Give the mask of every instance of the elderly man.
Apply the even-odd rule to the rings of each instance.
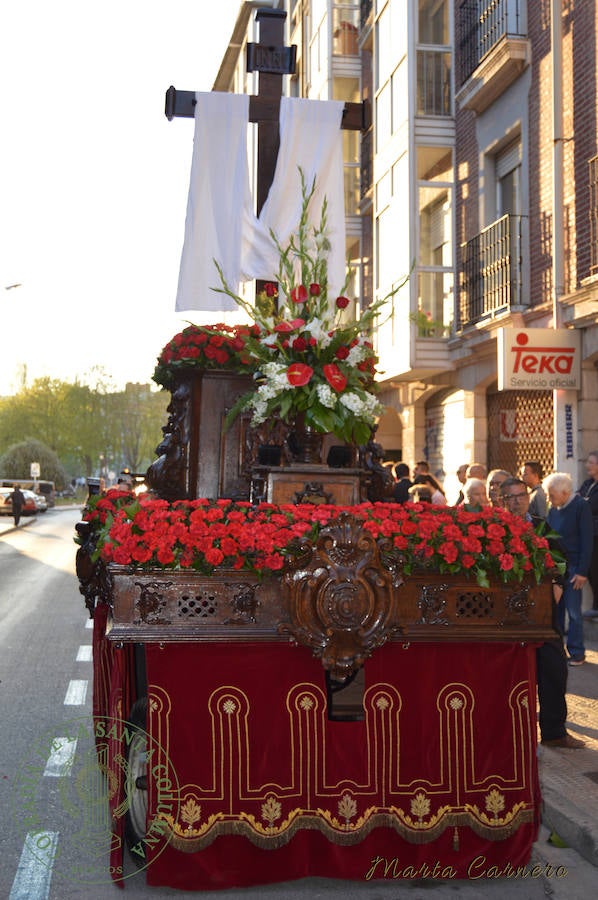
[[[547,519],[550,528],[558,534],[561,540],[561,545],[567,559],[567,568],[562,599],[558,603],[559,625],[564,633],[565,611],[569,618],[567,645],[570,666],[581,666],[585,661],[585,653],[582,611],[582,589],[587,580],[593,549],[593,521],[589,504],[580,496],[574,493],[571,476],[566,473],[554,473],[546,477],[543,484],[550,503]]]
[[[529,488],[530,492],[530,514],[545,519],[548,511],[548,505],[546,495],[542,485],[543,471],[541,464],[537,461],[531,460],[524,462],[521,471],[521,478]]]
[[[567,732],[565,725],[567,717],[566,693],[567,681],[567,663],[562,636],[559,632],[555,605],[553,600],[553,624],[557,637],[539,646],[536,651],[537,683],[539,707],[539,721],[542,744],[570,749],[579,749],[585,746],[585,742],[574,737]],[[520,479],[512,477],[502,482],[501,493],[504,506],[514,515],[519,516],[535,526],[544,521],[538,517],[533,518],[529,511],[530,499],[526,484]],[[559,587],[555,586],[555,590],[560,591]]]

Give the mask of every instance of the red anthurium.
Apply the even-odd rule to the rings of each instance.
[[[319,296],[320,294],[320,285],[317,283],[311,283],[310,285],[309,292],[311,296]]]
[[[349,302],[350,302],[348,298],[344,296],[339,296],[336,300],[336,304],[337,308],[341,309],[345,309],[349,304]]]
[[[342,392],[345,388],[347,383],[347,379],[340,370],[336,364],[331,363],[323,366],[323,372],[326,379],[332,388],[337,392]]]
[[[288,333],[303,327],[305,325],[305,321],[301,318],[297,318],[292,320],[283,320],[274,327],[274,331],[281,333]]]
[[[287,370],[287,379],[292,386],[297,387],[306,385],[311,379],[314,370],[308,365],[301,363],[293,363]]]
[[[307,290],[305,286],[301,284],[293,289],[291,292],[291,300],[295,303],[304,303],[308,298],[308,294]]]

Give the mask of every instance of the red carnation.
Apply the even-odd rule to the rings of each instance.
[[[348,347],[342,344],[336,351],[335,355],[338,359],[342,360],[347,358],[350,352]]]
[[[270,282],[264,283],[264,289],[267,296],[271,298],[277,296],[277,288],[275,284]]]
[[[319,296],[320,294],[320,285],[317,283],[311,283],[310,285],[309,292],[311,296]]]
[[[350,302],[348,298],[344,296],[339,296],[336,300],[336,304],[337,308],[341,309],[345,309],[349,304],[349,302]]]

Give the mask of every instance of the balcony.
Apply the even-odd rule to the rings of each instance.
[[[531,50],[527,35],[526,0],[464,0],[459,10],[458,38],[459,62],[458,83],[462,85],[456,96],[461,108],[469,108],[478,113],[483,112],[521,73],[531,62]]]
[[[522,247],[524,239],[523,230],[527,220],[524,216],[506,215],[484,229],[471,240],[461,246],[461,278],[459,298],[459,313],[458,330],[495,316],[499,313],[509,312],[523,305],[522,280]]]

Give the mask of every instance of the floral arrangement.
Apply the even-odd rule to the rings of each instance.
[[[377,539],[388,540],[400,556],[405,574],[421,569],[450,574],[465,574],[475,579],[480,586],[488,586],[490,576],[505,582],[517,582],[530,574],[538,583],[548,571],[562,571],[564,566],[558,553],[550,549],[547,538],[535,532],[531,524],[505,510],[488,507],[479,512],[467,512],[460,507],[439,507],[424,503],[408,504],[368,503],[347,507],[308,504],[281,506],[264,504],[254,507],[247,503],[228,500],[181,500],[173,503],[110,490],[105,497],[91,499],[85,519],[93,523],[96,536],[95,559],[127,566],[193,569],[207,575],[223,569],[244,570],[266,575],[281,571],[300,540],[309,539],[315,541],[321,529],[343,512],[351,513]]]
[[[185,369],[220,369],[238,371],[253,371],[249,357],[243,352],[247,338],[257,327],[244,325],[230,326],[223,324],[200,326],[191,324],[171,339],[161,351],[152,379],[158,384],[168,389],[172,387],[176,372]]]
[[[203,328],[191,326],[172,339],[162,351],[153,378],[159,384],[170,389],[177,371],[183,368],[225,368],[253,374],[255,387],[240,399],[228,415],[228,425],[243,410],[251,411],[251,425],[258,426],[269,421],[280,420],[292,426],[299,424],[320,433],[332,433],[342,441],[364,444],[370,439],[371,429],[383,409],[375,397],[375,369],[377,358],[370,338],[372,329],[390,295],[373,303],[356,320],[348,317],[349,298],[344,295],[348,282],[349,274],[339,297],[328,297],[327,258],[330,246],[327,236],[327,206],[324,200],[319,225],[308,225],[308,208],[315,189],[315,182],[308,189],[301,169],[302,210],[299,224],[287,247],[283,248],[272,234],[279,256],[279,266],[275,282],[267,282],[252,305],[231,290],[216,260],[221,286],[213,290],[229,295],[251,318],[253,325],[230,327],[219,325]]]

